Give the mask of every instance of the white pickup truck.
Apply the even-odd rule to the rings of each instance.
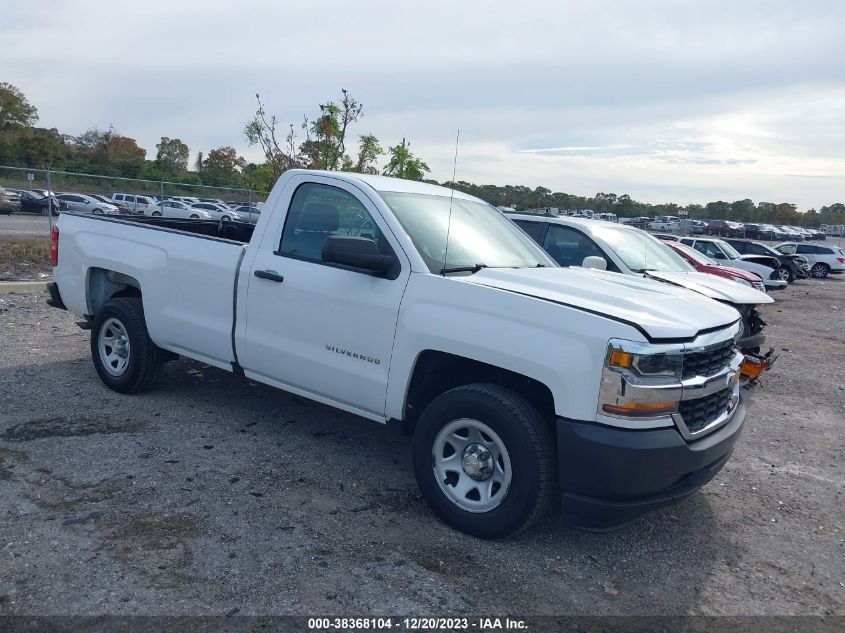
[[[568,522],[583,529],[606,530],[625,524],[646,511],[683,498],[710,480],[729,458],[746,416],[738,384],[741,356],[734,345],[741,328],[738,311],[699,294],[657,282],[597,270],[561,268],[520,229],[492,207],[473,197],[419,182],[349,173],[291,170],[274,187],[257,224],[133,216],[116,218],[63,213],[53,231],[51,304],[81,316],[91,329],[91,350],[97,372],[107,386],[125,394],[149,389],[162,362],[179,354],[382,423],[397,422],[413,437],[413,467],[421,492],[435,512],[450,525],[476,536],[496,538],[522,530],[538,519],[560,493]]]

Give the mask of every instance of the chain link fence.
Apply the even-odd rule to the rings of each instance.
[[[255,223],[268,192],[197,184],[147,180],[56,171],[0,166],[0,281],[36,280],[49,278],[51,272],[49,258],[50,232],[60,213],[68,212],[124,216],[137,214],[206,219],[238,220]]]

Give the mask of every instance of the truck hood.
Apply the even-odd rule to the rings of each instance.
[[[666,282],[689,289],[716,300],[738,305],[755,305],[773,303],[774,299],[768,295],[754,288],[718,276],[700,272],[675,272],[649,271],[647,276]]]
[[[710,299],[701,294],[652,280],[611,272],[578,268],[521,268],[517,269],[485,269],[462,279],[467,282],[533,297],[592,312],[634,325],[652,339],[694,338],[700,331],[725,327],[739,320],[740,315],[734,308]]]

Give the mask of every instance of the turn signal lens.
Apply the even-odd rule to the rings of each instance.
[[[654,416],[675,413],[677,406],[677,402],[634,402],[621,405],[604,404],[602,408],[605,413],[631,417],[650,417]]]
[[[631,367],[632,358],[632,354],[618,350],[613,350],[610,354],[608,365],[613,367],[626,368]]]

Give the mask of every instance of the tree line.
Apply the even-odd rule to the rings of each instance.
[[[258,93],[256,110],[242,131],[249,144],[260,148],[264,156],[263,163],[247,162],[233,147],[225,146],[197,153],[192,162],[189,146],[179,138],[161,137],[153,159],[135,140],[111,128],[104,130],[92,128],[78,136],[63,134],[54,128],[36,127],[39,112],[19,89],[8,83],[0,83],[0,165],[56,170],[201,185],[250,188],[259,191],[268,191],[283,172],[292,168],[340,170],[385,175],[442,184],[478,197],[494,205],[524,209],[554,207],[564,210],[585,209],[599,213],[610,212],[622,217],[677,215],[683,210],[692,218],[816,226],[820,224],[845,224],[845,203],[835,203],[801,213],[793,203],[755,202],[749,199],[711,202],[704,205],[653,204],[634,200],[627,194],[599,193],[589,197],[518,185],[478,185],[464,181],[439,183],[424,177],[430,172],[428,165],[411,151],[410,143],[406,139],[386,148],[372,133],[358,134],[356,153],[350,153],[348,146],[352,127],[361,121],[365,107],[343,88],[340,100],[319,104],[317,116],[310,118],[305,114],[299,123],[283,125],[275,115],[269,114]]]

